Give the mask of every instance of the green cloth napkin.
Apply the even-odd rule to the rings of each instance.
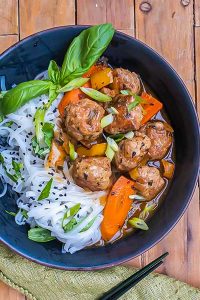
[[[98,298],[103,293],[115,285],[128,277],[134,273],[136,269],[120,266],[100,271],[87,272],[75,271],[65,271],[48,268],[29,261],[17,255],[6,247],[0,244],[0,279],[12,287],[16,289],[25,295],[30,299],[37,300],[93,300]],[[186,300],[200,300],[200,290],[194,288],[184,283],[164,275],[160,275],[154,273],[145,278],[137,285],[122,297],[120,299],[135,300]]]

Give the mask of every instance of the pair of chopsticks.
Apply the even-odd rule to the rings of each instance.
[[[117,299],[127,292],[127,291],[133,287],[140,281],[157,268],[163,263],[163,259],[170,253],[167,252],[165,253],[159,257],[131,276],[119,284],[114,287],[110,290],[104,294],[99,298],[97,299],[102,300],[113,300]]]

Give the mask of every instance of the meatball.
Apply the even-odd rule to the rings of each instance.
[[[166,123],[159,121],[151,121],[146,124],[140,131],[144,133],[150,138],[151,142],[151,146],[148,152],[150,159],[156,160],[157,159],[161,159],[166,155],[168,150],[172,143],[172,128]]]
[[[111,181],[111,174],[112,176],[110,160],[108,158],[104,157],[86,157],[84,158],[77,158],[74,162],[72,170],[72,176],[75,182],[80,186],[84,188],[88,188],[92,191],[96,191],[103,190],[107,189],[110,185]]]
[[[148,200],[150,200],[154,198],[162,189],[163,188],[165,183],[163,178],[160,175],[160,173],[158,169],[154,167],[144,166],[140,167],[138,167],[137,172],[138,172],[135,184],[135,188]]]
[[[91,142],[95,140],[99,137],[102,132],[102,128],[101,127],[100,122],[105,112],[105,110],[100,105],[93,101],[89,99],[85,98],[86,99],[82,99],[75,103],[71,103],[67,105],[66,109],[65,126],[68,133],[70,135],[78,141],[82,143],[87,142]]]
[[[129,171],[137,166],[138,164],[143,158],[147,153],[151,145],[151,142],[149,138],[145,135],[140,135],[142,136],[137,136],[132,138],[131,140],[127,139],[120,142],[119,145],[119,150],[115,155],[115,163],[118,170],[123,171]]]
[[[135,107],[129,112],[128,111],[128,104],[129,104],[135,100],[133,96],[128,95],[128,96],[123,95],[119,95],[114,98],[113,105],[112,105],[118,112],[118,114],[116,114],[115,113],[113,122],[111,124],[104,128],[105,131],[110,134],[123,133],[127,132],[131,130],[137,130],[140,128],[142,119],[143,119],[143,112],[142,108],[140,104]]]
[[[139,93],[140,89],[140,81],[136,73],[130,71],[122,68],[117,68],[113,70],[113,77],[114,77],[112,86],[114,90],[118,93],[121,91],[119,90],[129,90],[133,93],[135,94]]]
[[[114,96],[115,98],[116,94],[115,90],[113,90],[107,87],[102,87],[104,88],[101,88],[100,92],[101,92],[113,98]]]

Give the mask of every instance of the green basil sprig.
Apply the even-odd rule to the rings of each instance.
[[[51,81],[55,84],[58,84],[60,81],[60,72],[59,68],[57,64],[54,60],[51,60],[49,64],[48,71],[48,76]]]
[[[22,83],[21,83],[7,92],[3,97],[0,102],[0,112],[4,115],[6,115],[16,111],[18,109],[32,99],[41,95],[44,94],[48,93],[49,89],[50,83],[49,81],[37,80],[33,80]]]
[[[37,228],[33,228],[28,231],[28,238],[33,241],[38,242],[48,242],[56,239],[54,238],[56,237],[51,236],[51,232],[48,230],[43,228],[37,227],[39,228],[35,227]]]
[[[75,38],[70,45],[64,58],[61,71],[61,80],[62,84],[63,84],[84,74],[100,57],[106,49],[110,42],[114,34],[114,29],[111,24],[107,23],[105,24],[97,25],[89,28],[83,31]]]

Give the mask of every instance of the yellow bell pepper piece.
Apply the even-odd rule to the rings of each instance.
[[[112,83],[113,82],[113,78],[112,71],[110,68],[105,68],[105,69],[100,71],[93,74],[90,79],[91,79],[91,85],[93,89],[99,90],[104,87]]]
[[[107,143],[99,143],[101,144],[97,144],[93,145],[90,149],[88,149],[82,146],[77,148],[77,150],[76,150],[79,156],[103,156],[105,153],[107,145]]]
[[[129,172],[130,177],[134,180],[137,180],[138,176],[139,176],[138,169],[137,167],[135,168],[130,171]]]

